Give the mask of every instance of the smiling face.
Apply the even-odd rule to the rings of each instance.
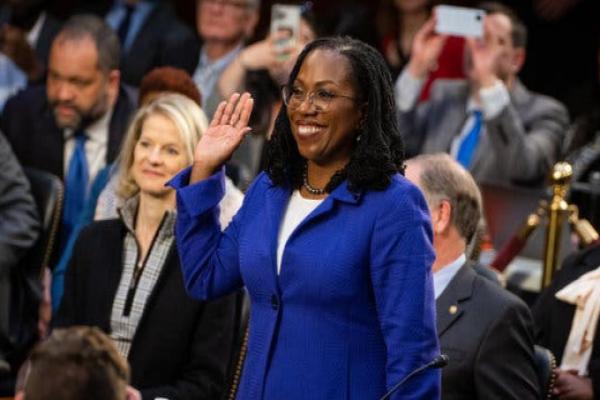
[[[167,117],[158,112],[147,117],[142,126],[141,133],[134,148],[134,159],[131,168],[131,174],[142,193],[160,197],[173,191],[164,185],[180,171],[189,165],[190,161],[185,149],[185,144],[175,124]]]
[[[316,49],[306,57],[292,86],[292,91],[296,93],[303,93],[307,98],[296,107],[288,106],[287,112],[293,136],[298,147],[300,155],[309,161],[323,167],[331,167],[337,170],[342,168],[348,163],[358,132],[358,128],[362,115],[362,109],[357,103],[357,93],[351,77],[351,67],[347,58],[335,51],[326,49]],[[326,109],[320,109],[313,102],[320,99],[328,99]]]

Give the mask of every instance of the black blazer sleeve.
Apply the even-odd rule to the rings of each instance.
[[[568,339],[575,310],[575,306],[558,300],[554,297],[557,292],[584,274],[593,270],[600,265],[600,245],[594,245],[573,254],[566,258],[561,268],[555,276],[550,286],[543,291],[532,309],[536,327],[536,342],[552,351],[560,364],[566,343]],[[597,327],[596,335],[592,347],[592,353],[588,368],[588,373],[592,381],[595,398],[600,396],[600,334]]]
[[[474,372],[474,380],[476,387],[477,397],[481,399],[538,399],[539,391],[532,353],[533,345],[533,321],[529,310],[524,303],[516,302],[510,306],[505,307],[501,315],[494,324],[489,327],[477,355],[478,360]]]

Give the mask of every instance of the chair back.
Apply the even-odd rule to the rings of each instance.
[[[236,334],[234,340],[234,345],[228,375],[228,389],[224,395],[224,399],[229,400],[234,400],[236,397],[247,352],[248,347],[249,327],[250,303],[249,295],[244,288],[236,293],[236,303],[237,325],[235,329]]]
[[[534,356],[537,375],[540,387],[541,399],[552,399],[552,391],[554,387],[556,379],[556,375],[555,370],[557,365],[555,356],[549,349],[535,344],[534,349]]]
[[[41,223],[41,231],[38,239],[11,276],[11,300],[10,311],[11,315],[10,328],[15,347],[15,354],[12,361],[18,363],[22,357],[20,353],[26,351],[37,338],[38,309],[43,290],[42,281],[45,266],[50,266],[57,241],[57,237],[60,225],[60,215],[62,207],[63,191],[63,185],[60,179],[54,175],[34,168],[24,168],[24,172],[30,183],[32,193]]]

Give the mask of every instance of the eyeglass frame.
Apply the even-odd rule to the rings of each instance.
[[[293,107],[290,107],[288,97],[293,95],[292,94],[286,95],[287,92],[293,90],[293,87],[286,85],[281,85],[281,94],[283,102],[288,109],[297,109],[308,99],[310,103],[318,110],[324,111],[329,108],[329,104],[337,98],[345,98],[355,102],[359,99],[358,98],[340,94],[330,93],[332,97],[325,102],[326,106],[325,107],[317,105],[314,99],[317,92],[325,89],[318,89],[311,91],[306,91],[297,106]]]

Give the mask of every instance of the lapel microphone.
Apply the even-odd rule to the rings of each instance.
[[[407,375],[383,396],[380,400],[385,400],[390,399],[392,394],[397,390],[407,381],[413,376],[425,370],[432,368],[443,368],[448,364],[449,358],[446,354],[440,354],[428,363],[417,368],[412,371]]]

